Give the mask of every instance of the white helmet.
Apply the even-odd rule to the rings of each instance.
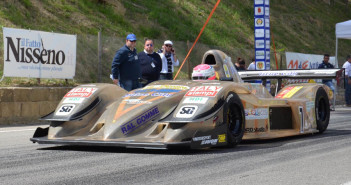
[[[195,80],[212,80],[216,79],[215,71],[213,67],[207,64],[200,64],[193,68],[192,79]]]

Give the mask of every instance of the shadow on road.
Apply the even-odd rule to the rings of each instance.
[[[219,147],[221,148],[214,148],[195,150],[187,148],[180,148],[164,150],[160,149],[150,149],[128,148],[119,147],[103,146],[76,146],[72,145],[66,146],[54,146],[50,147],[40,148],[37,150],[77,151],[82,152],[114,153],[127,153],[144,154],[167,155],[188,155],[201,154],[224,153],[230,153],[244,151],[264,149],[279,147],[289,143],[304,142],[307,146],[308,144],[312,145],[319,142],[323,139],[327,139],[334,140],[340,139],[351,136],[351,130],[346,130],[328,129],[322,134],[310,134],[280,138],[263,140],[243,140],[240,144],[233,148]]]

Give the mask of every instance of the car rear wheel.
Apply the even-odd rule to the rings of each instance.
[[[330,113],[330,106],[328,96],[324,89],[321,86],[317,91],[315,101],[315,111],[317,127],[317,130],[319,130],[319,133],[323,133],[327,128],[329,123]]]
[[[230,92],[227,96],[223,111],[224,116],[223,114],[224,121],[227,125],[228,141],[228,146],[233,147],[237,145],[237,144],[241,142],[244,133],[245,127],[245,114],[243,106],[241,101],[238,95],[234,93]]]

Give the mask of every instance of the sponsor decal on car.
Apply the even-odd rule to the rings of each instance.
[[[209,97],[188,97],[184,99],[183,103],[190,103],[205,104],[207,102],[208,98]]]
[[[131,94],[127,94],[123,96],[123,98],[130,97],[138,97],[147,96],[162,97],[170,97],[174,94],[170,93],[151,93],[153,94],[145,93],[129,93]]]
[[[223,68],[225,73],[225,75],[228,79],[230,77],[230,73],[227,65],[225,64],[223,64]]]
[[[186,90],[190,88],[188,86],[176,85],[150,85],[152,86],[147,86],[142,89],[166,89],[181,90]]]
[[[205,145],[207,144],[216,145],[218,141],[218,139],[212,139],[211,135],[207,135],[209,136],[205,136],[195,137],[194,136],[193,141],[201,141],[201,144],[199,145]]]
[[[221,143],[226,142],[226,134],[220,134],[222,135],[218,135],[218,142]]]
[[[194,105],[186,105],[188,106],[183,106],[181,107],[176,115],[176,117],[181,118],[189,118],[193,116],[197,110],[198,108],[198,106]]]
[[[275,98],[290,98],[297,92],[301,89],[302,89],[302,86],[291,86],[289,87],[288,87],[278,94]]]
[[[84,98],[89,97],[97,90],[99,89],[97,88],[75,88],[71,90],[63,97],[82,97]]]
[[[115,123],[118,119],[121,116],[128,113],[133,110],[136,109],[141,106],[145,104],[142,103],[133,105],[125,106],[127,104],[128,100],[126,101],[122,101],[118,107],[113,118],[112,122]],[[160,99],[164,98],[164,96],[171,96],[173,95],[171,94],[165,93],[167,94],[153,94],[154,97],[151,98],[146,101],[151,103]],[[129,99],[129,97],[130,97],[134,96],[133,92],[132,94],[128,94],[132,96],[124,96],[124,100]],[[145,96],[137,98],[140,99],[140,100],[150,95],[151,94],[146,94]],[[159,95],[163,95],[163,96],[159,96]]]
[[[121,126],[121,132],[125,135],[129,134],[130,133],[139,127],[143,125],[149,121],[157,117],[160,113],[157,106],[156,108],[156,106],[151,109],[138,116],[132,120],[126,123]]]
[[[211,139],[211,135],[209,135],[207,136],[194,137],[193,140],[194,141],[201,141]]]
[[[178,92],[181,90],[169,89],[142,89],[140,90],[136,90],[133,92],[138,93],[148,93],[153,92],[168,93],[173,93]]]
[[[123,101],[127,103],[125,104],[151,104],[152,102],[147,101],[143,101],[140,99],[124,99]]]
[[[297,72],[293,72],[279,71],[264,71],[260,73],[259,72],[259,76],[297,76],[298,73]]]
[[[247,120],[264,119],[268,119],[268,108],[248,108],[250,109],[245,109],[245,119]]]
[[[166,93],[155,93],[151,94],[151,96],[162,97],[169,97],[173,95],[174,94]]]
[[[224,87],[216,86],[196,86],[198,87],[194,87],[189,90],[185,95],[186,96],[214,96]]]
[[[144,96],[148,96],[151,94],[145,93],[130,93],[132,94],[127,94],[123,96],[123,98],[128,97],[139,97]]]
[[[236,72],[233,66],[230,66],[230,69],[232,73],[233,74],[237,73]]]
[[[245,132],[252,132],[250,133],[255,132],[264,132],[267,130],[263,127],[259,128],[245,128]]]
[[[69,98],[65,98],[63,102],[64,103],[81,103],[86,99],[84,98],[75,97],[71,97]]]
[[[312,111],[315,106],[315,102],[313,101],[308,101],[310,102],[306,102],[306,109],[308,113],[309,111],[310,113],[311,109]]]
[[[73,104],[63,104],[65,105],[61,105],[61,106],[56,113],[56,115],[62,116],[63,115],[68,115],[72,112],[75,107],[75,105]]]

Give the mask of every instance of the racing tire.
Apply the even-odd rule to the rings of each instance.
[[[319,130],[319,133],[323,133],[327,128],[329,123],[330,115],[330,106],[328,96],[324,89],[321,86],[317,91],[315,101],[315,114],[316,118],[317,130]]]
[[[240,143],[244,134],[245,128],[245,114],[243,106],[241,101],[238,95],[232,92],[229,92],[227,96],[225,102],[223,112],[223,120],[226,125],[227,123],[227,128],[228,146],[230,147],[234,147],[239,143]]]

